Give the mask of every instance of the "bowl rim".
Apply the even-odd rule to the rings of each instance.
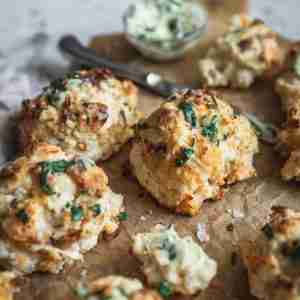
[[[203,33],[208,23],[208,12],[204,5],[199,3],[194,0],[190,0],[188,1],[202,10],[202,13],[203,21],[202,21],[199,26],[198,24],[194,31],[188,32],[182,37],[180,38],[176,38],[176,37],[172,39],[154,40],[151,41],[146,39],[144,40],[139,39],[136,35],[133,34],[128,31],[128,19],[132,12],[135,6],[135,3],[144,1],[145,2],[150,0],[136,0],[136,1],[130,4],[125,11],[122,18],[123,22],[124,32],[132,39],[138,42],[138,43],[142,43],[146,45],[158,45],[162,43],[183,44],[184,44],[199,38]]]

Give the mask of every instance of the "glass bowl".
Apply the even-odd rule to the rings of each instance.
[[[128,29],[128,19],[134,16],[135,10],[135,3],[131,4],[125,12],[123,16],[124,33],[127,40],[144,56],[152,60],[160,62],[175,60],[181,58],[189,50],[196,46],[206,32],[207,25],[208,21],[208,17],[206,9],[200,4],[194,1],[188,1],[188,5],[190,5],[192,9],[193,18],[199,22],[195,22],[196,26],[192,32],[187,33],[181,38],[175,38],[171,40],[155,41],[149,41],[140,39],[135,35],[131,34]],[[150,1],[148,0],[139,0],[142,1]]]

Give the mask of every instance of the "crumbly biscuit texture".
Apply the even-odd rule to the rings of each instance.
[[[30,154],[19,158],[0,171],[0,205],[1,223],[0,256],[1,263],[9,270],[24,273],[31,273],[35,271],[44,271],[56,273],[62,270],[64,264],[83,259],[83,254],[95,246],[101,233],[111,234],[117,230],[119,223],[118,217],[123,208],[123,197],[112,192],[108,185],[108,178],[102,169],[96,166],[94,162],[89,159],[68,155],[55,145],[41,144]]]
[[[300,274],[299,270],[300,252],[300,213],[283,207],[273,207],[270,222],[265,225],[255,242],[244,243],[242,246],[242,256],[248,271],[249,281],[252,294],[260,299],[269,300],[298,300],[300,297]]]
[[[161,289],[169,289],[169,293],[179,293],[187,295],[192,295],[201,291],[207,288],[210,282],[216,274],[217,270],[217,264],[213,259],[209,257],[199,245],[195,243],[191,237],[180,238],[173,227],[167,227],[160,225],[156,225],[150,232],[138,234],[134,237],[133,244],[133,252],[142,263],[142,269],[147,279],[148,283]]]
[[[0,275],[0,300],[13,300],[13,295],[16,290],[16,287],[13,281],[17,276],[18,275],[12,272],[1,272]]]
[[[227,32],[216,40],[215,44],[209,49],[205,57],[199,61],[200,78],[203,84],[210,87],[226,87],[228,86],[240,88],[247,88],[251,86],[257,78],[271,76],[281,68],[283,57],[278,41],[277,34],[275,33],[261,21],[257,20],[252,20],[248,17],[244,15],[233,16],[232,24]]]
[[[88,284],[87,287],[80,287],[77,289],[77,293],[84,296],[84,299],[89,300],[100,300],[104,299],[115,300],[163,300],[160,296],[156,291],[144,288],[143,284],[137,279],[124,277],[122,276],[110,275],[112,276],[103,277],[95,280]]]
[[[105,160],[118,151],[134,134],[134,127],[140,119],[140,114],[137,110],[138,99],[137,88],[132,82],[116,79],[110,71],[101,69],[93,69],[88,71],[84,70],[71,73],[62,79],[58,79],[45,88],[43,93],[33,100],[25,100],[19,116],[19,138],[21,150],[30,150],[40,143],[48,143],[60,146],[65,152],[86,157],[95,160]]]
[[[246,118],[233,112],[232,108],[213,93],[202,90],[189,90],[177,94],[172,101],[165,103],[144,122],[140,126],[137,137],[130,154],[130,160],[133,172],[142,186],[146,188],[157,200],[160,204],[183,214],[194,215],[198,213],[204,200],[209,199],[220,199],[223,195],[223,186],[237,182],[255,176],[256,172],[253,163],[254,154],[258,152],[258,140],[254,129]]]
[[[292,48],[286,60],[286,65],[287,71],[282,74],[276,81],[275,90],[280,97],[281,97],[283,110],[286,115],[286,120],[278,134],[279,139],[277,149],[288,159],[280,172],[284,180],[300,180],[300,44],[296,43]]]

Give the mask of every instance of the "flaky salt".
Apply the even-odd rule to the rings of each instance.
[[[204,224],[199,223],[198,225],[197,223],[197,230],[196,235],[199,241],[202,242],[208,242],[210,239],[209,235],[207,231],[206,225]]]

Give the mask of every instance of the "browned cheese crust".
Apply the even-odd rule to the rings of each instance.
[[[88,71],[84,70],[75,72],[53,82],[45,88],[43,93],[34,99],[24,101],[22,110],[19,116],[19,138],[21,151],[31,150],[39,143],[43,142],[58,145],[66,152],[83,156],[96,160],[106,160],[134,135],[134,127],[141,115],[137,110],[137,89],[133,82],[117,80],[110,71],[101,69],[93,69]]]
[[[252,20],[248,17],[244,15],[233,16],[231,25],[226,33],[217,39],[213,46],[209,49],[205,57],[199,61],[200,78],[203,84],[210,87],[226,87],[228,86],[240,88],[247,88],[252,85],[257,78],[267,77],[271,77],[281,69],[283,55],[278,40],[277,34],[273,31],[260,20]]]
[[[56,273],[62,270],[64,264],[83,259],[83,254],[95,246],[101,233],[112,233],[117,230],[119,223],[118,217],[123,208],[123,197],[112,192],[108,185],[108,178],[102,169],[96,166],[94,162],[86,158],[81,158],[66,154],[57,146],[46,144],[41,144],[30,154],[19,158],[0,171],[0,211],[1,217],[0,260],[2,265],[9,270],[24,273],[31,273],[35,271],[44,271]]]
[[[282,74],[277,80],[275,88],[276,91],[280,96],[282,100],[282,106],[286,116],[286,121],[283,125],[279,133],[279,139],[278,148],[284,156],[288,158],[287,161],[281,171],[282,177],[286,180],[294,179],[299,180],[300,178],[300,62],[299,58],[300,52],[300,44],[296,43],[292,48],[286,60],[286,65],[287,71]],[[297,63],[298,67],[299,72],[297,74]]]
[[[113,300],[123,299],[132,300],[162,300],[161,296],[154,290],[144,288],[143,284],[139,280],[131,278],[121,277],[123,276],[110,275],[112,276],[103,277],[95,280],[88,285],[87,290],[87,294],[85,295],[85,299],[90,300],[112,299]]]
[[[260,299],[269,300],[298,300],[300,296],[300,272],[299,268],[300,258],[300,213],[283,207],[272,207],[271,220],[263,228],[256,241],[243,244],[242,249],[242,254],[244,262],[248,270],[249,281],[252,294]]]
[[[255,132],[247,119],[240,115],[235,115],[231,107],[219,99],[215,94],[202,90],[191,90],[177,94],[172,101],[165,103],[144,122],[140,127],[137,138],[130,153],[130,160],[133,171],[141,185],[147,189],[158,201],[162,205],[183,214],[194,215],[198,213],[204,200],[209,199],[222,199],[223,192],[222,187],[251,177],[256,174],[253,164],[253,156],[258,150],[258,142]]]

